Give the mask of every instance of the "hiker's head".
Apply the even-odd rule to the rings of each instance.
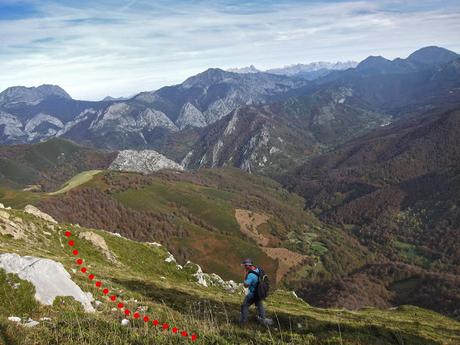
[[[244,266],[245,270],[248,271],[253,269],[254,267],[254,265],[251,259],[245,259],[244,261],[243,259],[242,266]]]

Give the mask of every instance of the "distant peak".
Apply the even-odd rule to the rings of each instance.
[[[249,73],[260,73],[261,71],[257,69],[254,65],[252,65],[248,66],[239,68],[232,68],[227,70],[228,72],[244,74]]]
[[[454,52],[444,48],[435,46],[428,46],[415,51],[406,59],[412,62],[416,62],[430,65],[434,65],[447,63],[452,61],[460,57],[460,55]]]
[[[357,69],[360,70],[375,68],[380,68],[385,66],[389,63],[391,63],[391,61],[381,56],[369,56],[358,64]]]
[[[0,103],[22,103],[37,104],[43,100],[49,97],[57,97],[67,99],[71,99],[71,96],[63,89],[56,85],[44,84],[37,87],[14,86],[6,89],[0,94]]]
[[[227,72],[218,68],[210,68],[200,73],[187,79],[183,82],[182,86],[186,87],[199,86],[209,85],[221,82],[227,77],[231,77],[235,73]]]

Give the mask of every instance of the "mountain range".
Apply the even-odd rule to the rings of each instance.
[[[110,100],[95,102],[73,100],[65,91],[56,86],[43,86],[36,88],[11,87],[0,94],[0,142],[8,144],[35,142],[55,137],[63,137],[88,146],[112,149],[153,149],[188,167],[234,166],[271,175],[285,172],[284,166],[298,165],[311,155],[328,150],[350,139],[408,114],[442,105],[455,104],[460,96],[460,79],[458,54],[442,48],[426,47],[415,52],[406,59],[388,60],[382,57],[369,57],[353,68],[333,71],[315,80],[307,80],[296,75],[277,75],[265,72],[249,73],[234,73],[212,68],[188,79],[181,84],[162,88],[156,91],[141,93],[127,100]],[[310,69],[319,68],[323,64],[317,64]],[[231,129],[239,126],[237,132]]]

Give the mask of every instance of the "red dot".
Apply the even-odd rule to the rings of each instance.
[[[83,260],[81,259],[77,259],[76,262],[79,266],[80,265],[83,263]]]
[[[103,294],[107,295],[109,292],[109,291],[106,287],[103,291]]]
[[[70,231],[66,231],[65,234],[66,237],[70,237],[71,236],[71,232]]]
[[[91,280],[93,280],[95,278],[94,274],[91,274],[87,277]]]
[[[181,334],[183,337],[187,337],[188,335],[189,334],[185,331],[182,331]]]
[[[84,273],[86,273],[87,270],[84,266],[82,269],[81,267],[81,272]]]
[[[98,281],[94,284],[98,287],[101,287],[102,285],[103,284],[99,281]]]
[[[110,299],[113,301],[117,300],[116,299],[116,297],[117,296],[114,295],[110,296]]]
[[[136,311],[133,315],[133,317],[137,319],[138,318],[140,317],[140,314],[137,312]]]
[[[152,321],[152,323],[156,326],[157,326],[159,325],[159,321],[155,319],[155,320]]]
[[[199,337],[195,334],[191,334],[193,335],[191,337],[192,341],[194,341]]]
[[[175,327],[173,327],[172,330],[173,333],[177,333],[178,331],[179,330]]]
[[[69,246],[74,246],[74,244],[75,244],[73,240],[70,240],[68,243]]]
[[[73,255],[75,255],[75,256],[79,254],[78,250],[74,249],[76,250],[73,250]]]
[[[124,304],[122,303],[118,303],[117,307],[120,309],[124,307]]]
[[[125,315],[130,315],[130,313],[131,313],[129,309],[125,309],[124,312]]]
[[[149,317],[148,316],[144,316],[143,321],[145,322],[149,322]]]
[[[164,331],[165,330],[169,328],[169,325],[166,323],[164,323],[162,327],[163,327]]]

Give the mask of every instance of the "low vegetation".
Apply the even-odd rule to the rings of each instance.
[[[197,344],[313,344],[317,345],[344,344],[356,345],[383,344],[406,344],[413,345],[456,344],[460,339],[460,326],[458,322],[435,313],[415,307],[404,306],[389,310],[366,309],[353,312],[340,309],[317,309],[310,306],[287,291],[278,290],[268,300],[267,307],[276,324],[271,328],[262,327],[253,321],[244,329],[234,323],[238,316],[240,302],[243,296],[241,292],[230,293],[217,286],[205,288],[197,283],[192,265],[181,269],[173,262],[165,262],[168,254],[164,248],[133,241],[102,231],[77,227],[66,224],[55,225],[53,230],[42,220],[18,211],[10,210],[11,218],[24,224],[34,223],[34,227],[28,226],[25,239],[17,240],[7,236],[1,236],[0,253],[11,252],[48,258],[61,262],[70,273],[72,278],[83,290],[91,292],[97,300],[102,302],[95,313],[84,313],[80,305],[70,298],[57,298],[52,306],[39,305],[33,298],[34,288],[30,283],[20,280],[16,276],[0,271],[0,298],[7,303],[0,306],[0,343],[9,344],[147,344],[181,344],[191,341],[142,321],[130,318],[130,326],[122,326],[120,322],[124,317],[94,285],[85,275],[71,270],[76,267],[75,258],[67,246],[60,246],[65,241],[64,230],[72,229],[80,255],[97,278],[124,300],[133,311],[139,306],[142,313],[177,326],[181,330],[198,334]],[[94,232],[103,237],[111,253],[117,258],[118,264],[114,264],[91,242],[78,237],[79,232]],[[28,328],[7,320],[11,315],[27,319],[41,320],[38,326]]]

